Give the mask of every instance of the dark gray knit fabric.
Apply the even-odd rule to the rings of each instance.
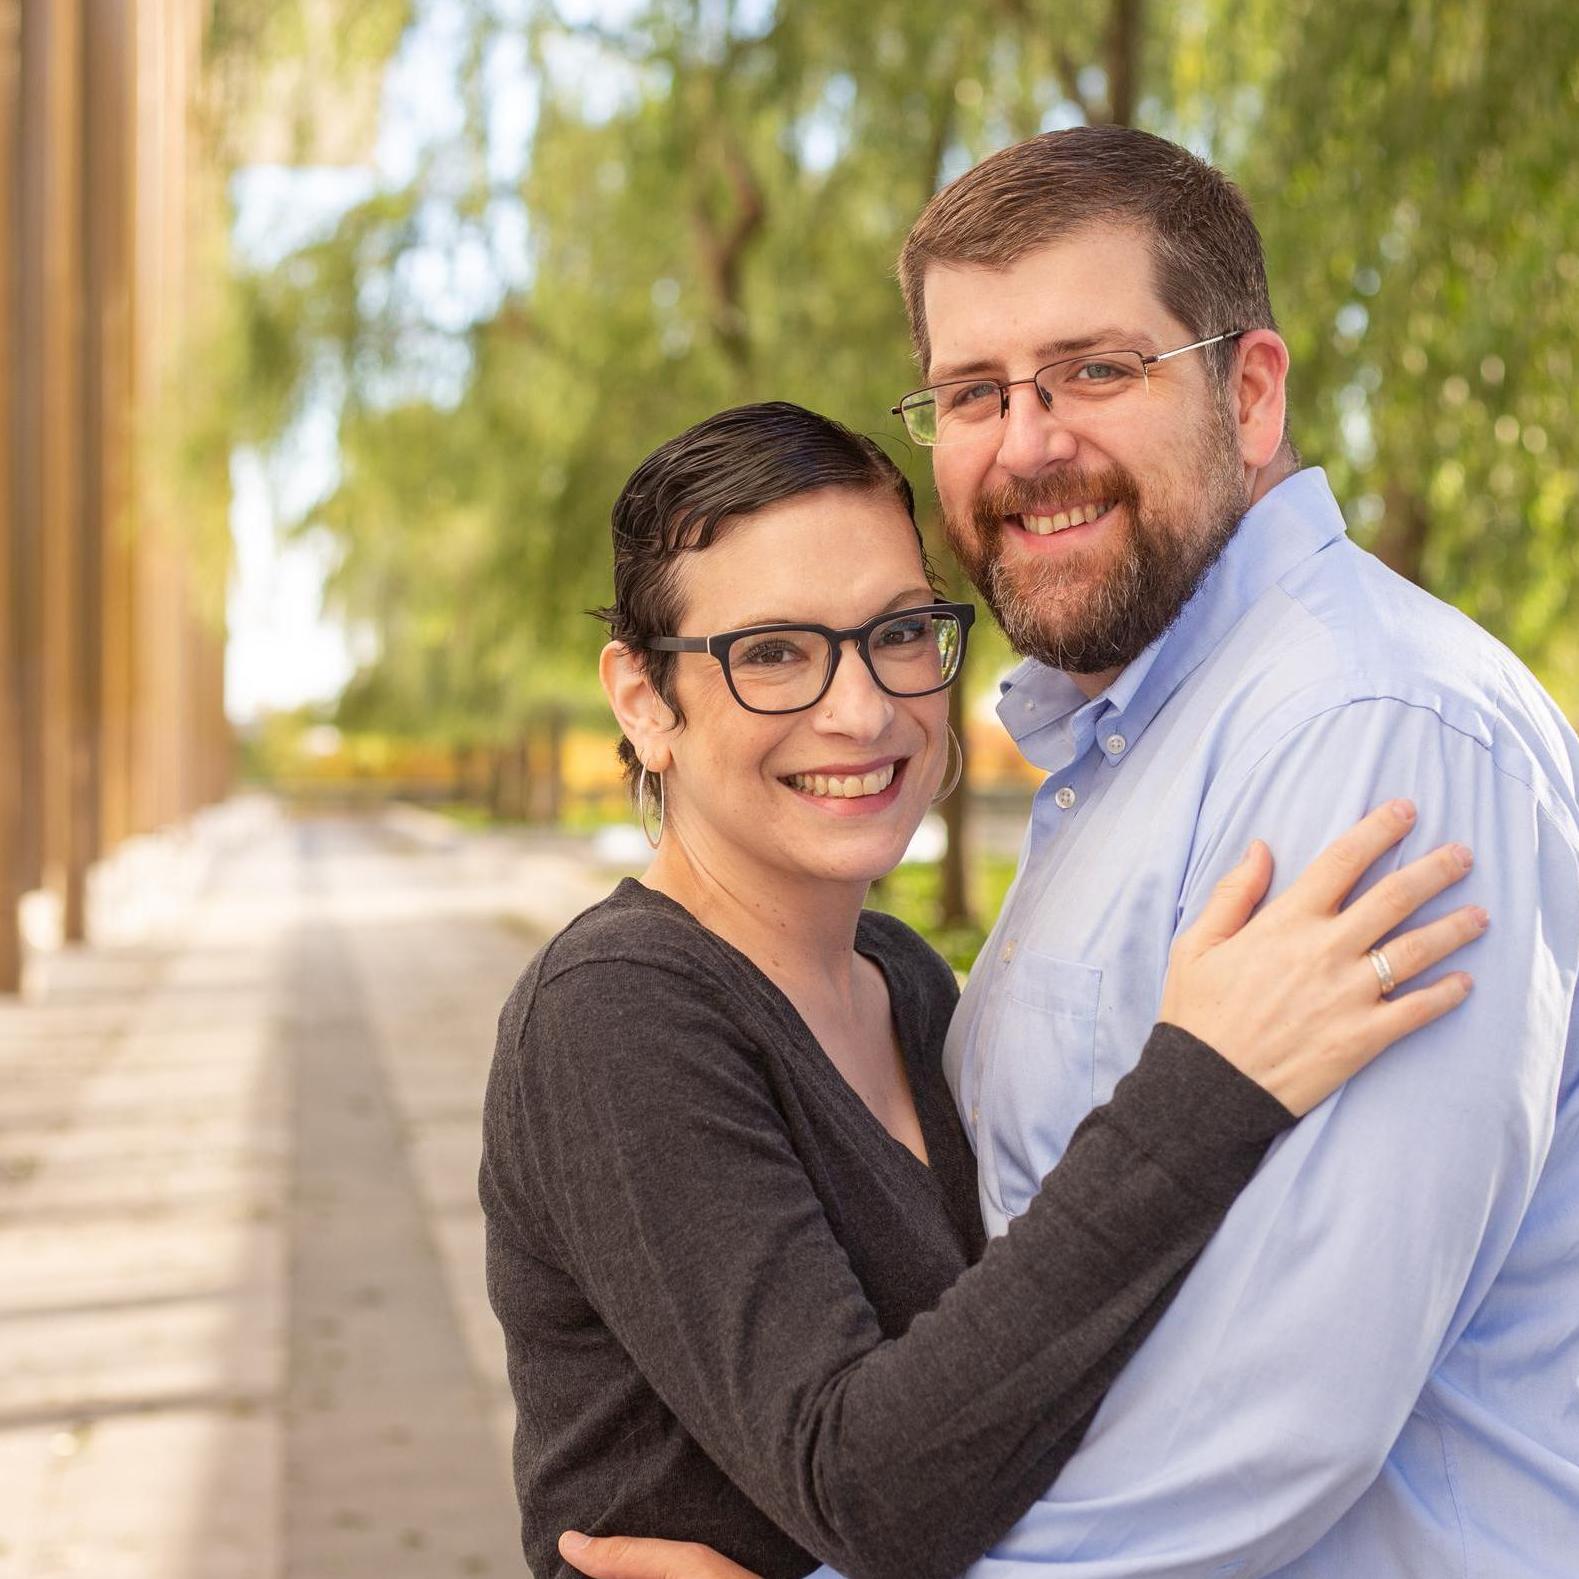
[[[822,1559],[856,1579],[954,1575],[1005,1531],[1058,1474],[1110,1382],[1166,1306],[1191,1262],[1291,1115],[1187,1032],[1160,1026],[1111,1101],[1084,1121],[1030,1209],[983,1255],[972,1158],[940,1071],[940,1049],[957,990],[947,966],[911,931],[885,915],[863,914],[856,943],[883,969],[932,1167],[891,1138],[834,1068],[787,999],[754,965],[668,900],[629,880],[547,944],[505,1004],[486,1102],[482,1174],[490,1298],[504,1329],[518,1418],[514,1461],[526,1557],[539,1579],[565,1572],[554,1547],[562,1528],[701,1540],[770,1579],[805,1574]]]

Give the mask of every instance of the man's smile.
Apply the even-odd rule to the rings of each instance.
[[[1027,513],[1009,517],[1009,521],[1023,530],[1037,536],[1048,536],[1077,526],[1094,523],[1114,509],[1114,500],[1100,500],[1071,506],[1052,513]]]

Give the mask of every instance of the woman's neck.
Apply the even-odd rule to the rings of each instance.
[[[644,885],[678,902],[702,924],[748,957],[795,1002],[808,992],[854,1003],[856,991],[855,933],[869,883],[793,876],[780,872],[738,873],[722,860],[709,860],[668,837],[642,879]]]

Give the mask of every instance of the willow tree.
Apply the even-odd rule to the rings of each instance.
[[[1198,147],[1246,185],[1266,234],[1275,294],[1295,356],[1295,422],[1307,455],[1326,464],[1355,527],[1398,565],[1507,636],[1574,700],[1578,637],[1565,613],[1573,590],[1571,396],[1579,258],[1572,135],[1578,14],[1556,0],[1444,0],[1206,1],[1190,7],[1036,0],[731,3],[667,0],[620,8],[618,26],[591,26],[540,0],[456,8],[471,30],[455,90],[467,111],[451,145],[431,150],[406,188],[374,192],[330,236],[241,284],[251,435],[282,434],[311,392],[332,391],[344,460],[339,489],[310,516],[341,548],[335,595],[378,635],[378,659],[355,693],[366,715],[501,746],[589,680],[600,630],[583,612],[608,596],[608,508],[623,477],[659,441],[726,403],[768,397],[797,399],[878,436],[913,477],[931,540],[938,536],[926,457],[910,451],[886,410],[914,378],[891,270],[906,228],[937,186],[998,146],[1045,128],[1092,119],[1127,119]],[[457,266],[497,248],[499,215],[525,214],[525,264],[458,318],[419,286],[446,252]],[[497,178],[498,101],[530,90],[536,104],[521,177]],[[963,823],[955,817],[948,908],[965,909]],[[524,47],[525,76],[492,69],[512,39]]]

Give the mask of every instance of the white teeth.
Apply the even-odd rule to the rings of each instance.
[[[893,763],[864,775],[798,774],[789,776],[787,781],[793,788],[819,797],[836,798],[857,798],[878,794],[885,790],[893,780],[895,769]]]
[[[1034,535],[1044,536],[1065,530],[1074,525],[1087,524],[1098,519],[1112,508],[1111,500],[1079,507],[1066,512],[1058,512],[1052,515],[1021,515],[1020,521],[1023,528]]]

